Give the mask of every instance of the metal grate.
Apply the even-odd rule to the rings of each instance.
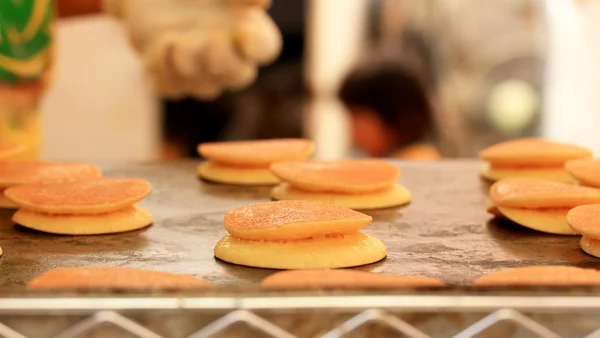
[[[490,296],[424,295],[416,296],[374,295],[347,296],[326,295],[322,296],[260,297],[208,297],[176,298],[172,297],[106,298],[0,298],[0,338],[72,338],[95,337],[178,338],[240,337],[239,331],[253,337],[286,338],[318,337],[325,338],[368,336],[382,336],[378,334],[364,333],[370,330],[383,330],[391,337],[427,338],[442,337],[462,338],[481,337],[530,337],[553,338],[565,337],[600,338],[600,298],[592,295],[546,297],[542,296]],[[424,329],[422,314],[433,317],[451,316],[454,320],[452,332],[448,329],[432,332],[431,327],[438,327],[437,322]],[[157,322],[167,321],[168,315],[181,320],[175,326],[182,326],[184,322],[193,324],[187,332],[157,326]],[[318,333],[298,330],[298,326],[308,322],[307,315],[322,319],[319,323]],[[48,322],[63,319],[63,326],[53,333]],[[31,331],[32,316],[39,324],[39,330]],[[588,323],[579,322],[583,314],[588,316]],[[111,328],[110,334],[97,331]],[[563,318],[565,323],[557,323],[555,318]],[[335,315],[341,315],[340,320],[333,319]],[[570,326],[566,330],[561,325]],[[555,332],[558,326],[561,332]]]

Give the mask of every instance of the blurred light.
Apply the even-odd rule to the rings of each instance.
[[[540,101],[540,97],[532,85],[522,80],[516,79],[508,79],[496,85],[489,96],[486,106],[487,116],[493,128],[505,133],[516,133],[528,127],[533,121],[539,109]]]

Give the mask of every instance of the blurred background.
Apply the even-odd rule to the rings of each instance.
[[[495,1],[461,0],[274,0],[269,12],[283,34],[283,52],[276,62],[261,69],[257,81],[246,90],[226,93],[215,100],[202,102],[191,99],[172,101],[159,99],[152,93],[141,64],[129,45],[124,31],[117,21],[106,16],[88,16],[58,21],[54,81],[43,102],[44,143],[43,156],[50,159],[73,160],[152,160],[195,157],[197,143],[212,141],[293,137],[309,137],[317,142],[316,158],[331,159],[347,156],[387,156],[412,159],[475,157],[483,147],[506,139],[525,136],[541,136],[588,146],[596,152],[600,151],[600,98],[599,94],[600,65],[600,0],[511,0]]]

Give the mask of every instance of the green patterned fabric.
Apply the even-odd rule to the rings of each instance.
[[[37,80],[48,67],[51,60],[50,49],[51,37],[51,26],[54,15],[54,5],[53,0],[0,0],[0,83],[9,84],[17,84]]]

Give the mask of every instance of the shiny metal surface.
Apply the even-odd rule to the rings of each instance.
[[[203,184],[195,176],[195,162],[181,163],[118,165],[104,166],[106,176],[143,177],[152,182],[154,191],[142,204],[155,216],[155,225],[143,230],[119,235],[78,237],[49,235],[15,227],[10,220],[11,212],[0,212],[0,246],[5,250],[0,260],[0,287],[18,287],[47,270],[63,266],[126,266],[195,275],[206,279],[219,286],[246,287],[254,285],[273,271],[236,266],[215,260],[212,253],[213,246],[225,232],[221,220],[227,211],[238,206],[268,200],[269,188],[242,188]],[[480,275],[505,268],[542,264],[558,264],[600,268],[600,260],[587,255],[580,250],[577,237],[553,236],[533,232],[510,223],[493,220],[485,212],[487,187],[478,178],[479,162],[448,161],[437,163],[400,163],[402,170],[401,182],[413,193],[413,203],[405,208],[370,212],[375,222],[364,230],[383,241],[389,248],[388,257],[383,261],[360,269],[393,274],[420,275],[440,278],[452,284],[467,285]]]

